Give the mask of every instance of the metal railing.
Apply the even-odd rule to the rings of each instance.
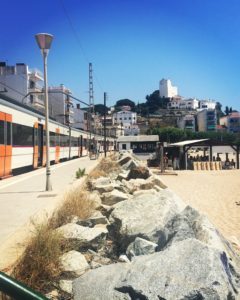
[[[0,272],[0,300],[12,300],[10,299],[19,300],[47,300],[47,298],[39,293],[30,288],[16,280],[2,272]]]

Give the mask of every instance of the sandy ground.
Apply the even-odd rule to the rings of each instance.
[[[240,201],[240,170],[226,170],[224,171],[179,171],[178,176],[168,175],[162,176],[163,182],[178,195],[188,204],[206,214],[212,222],[222,233],[227,239],[231,239],[234,235],[240,242],[240,206],[235,203]]]

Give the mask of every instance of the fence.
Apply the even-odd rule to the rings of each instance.
[[[31,289],[25,285],[16,280],[2,272],[0,272],[0,300],[13,300],[11,299],[18,300],[47,300],[47,298],[39,293]]]

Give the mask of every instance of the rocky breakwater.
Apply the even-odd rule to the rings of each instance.
[[[98,212],[88,220],[76,220],[71,224],[57,230],[62,230],[66,238],[76,240],[76,248],[63,256],[63,268],[72,276],[70,284],[66,280],[61,282],[63,290],[65,285],[65,291],[72,292],[74,300],[80,300],[147,299],[151,300],[202,299],[214,300],[219,299],[240,299],[240,264],[239,257],[228,242],[217,230],[206,217],[185,203],[163,184],[159,176],[154,175],[138,161],[129,155],[124,155],[118,160],[122,171],[113,174],[109,174],[109,178],[102,177],[89,182],[89,187],[99,199]],[[75,263],[71,259],[76,259]]]

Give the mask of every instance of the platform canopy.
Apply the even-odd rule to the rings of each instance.
[[[168,143],[168,147],[178,147],[190,145],[193,144],[197,144],[208,140],[210,139],[201,139],[197,140],[188,140],[175,143],[169,144]]]

